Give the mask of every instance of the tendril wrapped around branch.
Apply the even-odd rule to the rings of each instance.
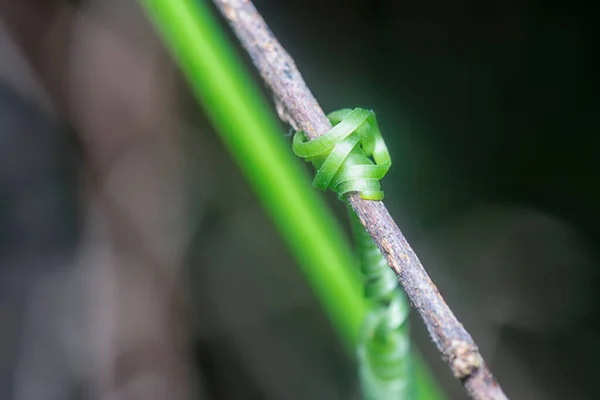
[[[342,199],[345,193],[356,191],[360,192],[362,198],[369,200],[383,200],[383,194],[380,187],[379,180],[383,178],[391,166],[391,159],[387,148],[379,130],[373,111],[357,108],[353,110],[343,109],[330,113],[328,117],[334,126],[331,130],[321,137],[307,142],[303,132],[297,132],[293,140],[293,150],[296,155],[312,162],[317,172],[312,184],[324,191],[329,187]]]
[[[404,293],[399,289],[398,281],[379,250],[352,210],[348,207],[357,252],[363,277],[368,309],[357,348],[361,383],[364,396],[367,400],[413,399],[410,348],[410,336],[408,328],[409,305]],[[327,134],[309,142],[303,133],[299,132],[294,136],[293,149],[296,154],[311,162],[317,170],[313,185],[323,190],[330,188],[343,200],[346,192],[359,191],[362,198],[369,200],[382,200],[384,195],[379,182],[391,167],[391,159],[372,111],[356,108],[339,110],[328,115],[333,127]]]

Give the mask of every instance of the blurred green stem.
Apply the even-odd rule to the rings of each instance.
[[[340,336],[353,353],[365,313],[362,285],[357,272],[356,262],[340,227],[315,190],[311,187],[309,178],[285,141],[274,114],[241,62],[234,53],[215,17],[203,0],[139,0],[145,6],[206,112],[287,244]],[[419,399],[442,399],[435,382],[422,368],[418,368],[418,381],[424,382]]]
[[[340,227],[310,184],[310,180],[300,161],[293,156],[290,145],[285,141],[280,126],[261,93],[233,52],[213,14],[204,1],[180,0],[142,0],[150,13],[208,115],[283,237],[342,338],[351,346],[355,343],[365,311],[360,280],[352,269],[356,265]]]

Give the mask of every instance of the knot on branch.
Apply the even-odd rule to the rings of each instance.
[[[447,353],[453,375],[457,378],[463,380],[468,378],[481,367],[483,360],[476,345],[464,341],[454,339],[451,343]]]

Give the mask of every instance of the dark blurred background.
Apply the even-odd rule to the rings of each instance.
[[[354,367],[273,227],[202,113],[141,10],[133,0],[0,0],[0,399],[360,399]],[[474,337],[510,399],[597,399],[594,380],[600,371],[598,264],[600,184],[598,80],[595,61],[597,12],[579,2],[488,1],[300,0],[259,0],[256,5],[293,58],[325,111],[356,106],[375,109],[395,163],[384,183],[387,204],[445,298]],[[459,383],[454,381],[416,317],[413,323],[414,338],[451,400],[466,398]],[[333,209],[343,217],[342,205],[329,196]]]

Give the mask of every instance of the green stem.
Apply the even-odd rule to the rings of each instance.
[[[361,296],[360,280],[353,270],[355,263],[341,229],[310,184],[306,171],[292,154],[282,135],[282,131],[264,98],[233,53],[221,30],[204,1],[180,0],[142,0],[146,6],[208,115],[283,237],[340,335],[351,347],[356,341],[360,325],[365,313],[365,306]]]

